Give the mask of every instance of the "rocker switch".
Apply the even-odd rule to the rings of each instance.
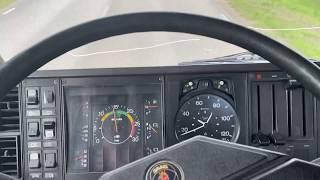
[[[54,95],[55,97],[54,92],[54,90],[52,89],[46,89],[44,92],[43,97],[43,101],[44,99],[43,103],[46,104],[53,104],[54,102]]]
[[[52,168],[56,167],[56,153],[46,153],[45,156],[45,167],[48,168]]]
[[[28,125],[28,136],[31,137],[35,137],[39,136],[40,132],[39,131],[39,123],[37,122],[29,122]]]
[[[27,89],[27,105],[38,105],[39,103],[39,90],[34,88],[29,88],[31,89]]]
[[[53,139],[55,136],[55,132],[56,134],[55,129],[55,122],[51,121],[47,121],[49,122],[45,122],[44,125],[44,138],[47,139]]]
[[[30,153],[29,156],[29,168],[31,169],[40,168],[40,154],[37,152],[32,152],[34,153]]]

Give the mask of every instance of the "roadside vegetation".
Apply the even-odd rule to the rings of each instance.
[[[314,27],[320,27],[320,0],[230,0],[231,7],[249,22],[249,25],[253,27],[278,29],[289,28]],[[259,31],[263,33],[278,39],[300,52],[305,56],[309,58],[316,58],[320,60],[320,28],[316,29],[308,30],[280,31]]]
[[[16,0],[0,0],[0,11],[2,11],[8,6]]]

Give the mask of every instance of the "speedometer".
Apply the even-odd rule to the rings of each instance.
[[[198,135],[201,135],[221,140],[234,142],[237,141],[239,134],[240,127],[238,117],[232,104],[226,98],[219,95],[213,94],[201,94],[192,97],[183,102],[177,114],[176,119],[175,130],[178,141],[182,141]]]

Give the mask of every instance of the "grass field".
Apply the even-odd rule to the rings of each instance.
[[[253,26],[261,28],[296,28],[316,26],[320,27],[320,0],[229,0],[232,7]],[[260,31],[266,34],[285,42],[286,44],[302,53],[305,56],[309,58],[316,58],[320,59],[320,28],[315,30],[308,30],[286,31]]]
[[[0,11],[1,11],[7,7],[8,6],[16,0],[0,0]]]

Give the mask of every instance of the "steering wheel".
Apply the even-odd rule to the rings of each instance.
[[[92,42],[105,38],[132,33],[158,31],[187,33],[191,34],[200,35],[224,41],[239,46],[260,56],[269,61],[299,81],[300,83],[317,97],[320,98],[320,70],[316,65],[294,51],[283,45],[257,32],[235,24],[221,20],[203,16],[180,13],[158,12],[139,13],[122,15],[104,18],[85,23],[63,31],[48,38],[17,55],[0,67],[0,100],[11,89],[17,84],[39,68],[55,58],[73,49]]]

